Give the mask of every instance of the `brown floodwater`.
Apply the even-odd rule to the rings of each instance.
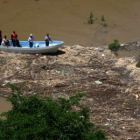
[[[140,4],[140,0],[69,0],[71,1],[63,0],[58,1],[54,0],[0,0],[0,28],[3,32],[3,35],[7,35],[10,39],[10,34],[14,29],[18,34],[20,40],[27,40],[30,33],[34,34],[35,40],[44,40],[45,34],[49,32],[53,40],[63,40],[65,43],[65,45],[75,45],[77,44],[87,46],[97,46],[106,45],[112,42],[113,39],[118,39],[122,43],[139,40],[140,36]],[[87,24],[89,16],[92,11],[93,14],[94,24],[91,25]],[[103,15],[106,21],[104,22],[100,20]]]
[[[45,33],[49,33],[53,40],[63,40],[65,43],[65,45],[77,45],[77,44],[85,46],[96,46],[107,45],[115,39],[119,40],[120,43],[124,43],[136,41],[140,39],[140,0],[68,0],[9,0],[0,0],[0,30],[2,30],[3,36],[7,35],[9,39],[12,32],[14,29],[18,34],[20,40],[26,40],[31,32],[34,36],[35,40],[44,40]],[[10,103],[5,100],[4,98],[0,98],[0,112],[2,112],[10,109]],[[93,13],[94,17],[93,16],[94,23],[90,25],[87,23],[89,16],[91,12]],[[105,22],[102,21],[101,18],[103,15],[105,19]]]
[[[0,97],[0,114],[9,110],[12,108],[11,105],[11,103],[10,102],[5,99],[7,98]]]

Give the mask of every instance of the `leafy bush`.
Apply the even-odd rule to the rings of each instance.
[[[24,97],[22,91],[18,88],[13,85],[10,85],[12,91],[12,95],[9,99],[13,105],[12,110],[9,111],[2,114],[2,116],[5,116],[5,119],[0,119],[0,140],[106,140],[105,135],[103,132],[95,127],[94,124],[90,123],[88,112],[89,111],[87,107],[83,107],[79,105],[78,104],[78,103],[83,95],[84,94],[78,94],[75,96],[73,96],[68,99],[60,98],[56,101],[55,101],[50,98],[41,99],[41,98],[36,95],[33,95],[28,97]],[[72,108],[73,105],[76,105],[80,107],[80,111],[73,111]]]
[[[140,68],[140,60],[136,65],[136,67]]]
[[[89,17],[88,20],[88,24],[93,24],[93,18],[94,16],[92,12],[91,12]]]
[[[117,51],[119,49],[120,45],[118,41],[119,40],[114,39],[116,40],[112,41],[114,42],[108,45],[108,49],[110,49],[112,51]]]

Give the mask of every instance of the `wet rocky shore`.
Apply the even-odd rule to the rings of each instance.
[[[90,111],[91,121],[105,131],[107,136],[109,140],[136,140],[140,139],[140,131],[139,133],[140,125],[140,108],[139,110],[140,102],[140,86],[140,68],[136,67],[137,61],[138,63],[138,58],[134,56],[128,57],[119,57],[114,55],[114,53],[109,50],[107,46],[99,47],[92,47],[75,45],[73,46],[64,46],[59,50],[57,54],[53,55],[42,55],[16,54],[10,53],[0,52],[0,95],[6,97],[4,96],[9,96],[11,92],[9,88],[8,83],[14,84],[19,87],[24,91],[25,96],[28,96],[32,94],[38,94],[43,97],[47,96],[48,97],[58,98],[59,97],[66,97],[66,98],[79,92],[85,93],[85,95],[82,99],[81,103],[90,107]],[[132,43],[123,44],[123,50],[130,51],[134,47],[138,53],[139,49],[139,42],[131,44]]]

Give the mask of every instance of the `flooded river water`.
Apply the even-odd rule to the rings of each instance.
[[[45,33],[49,32],[53,40],[63,40],[66,45],[73,45],[96,46],[106,45],[114,39],[118,39],[122,43],[139,40],[140,38],[140,18],[139,14],[140,0],[79,0],[69,0],[71,1],[61,0],[58,1],[54,0],[11,0],[13,1],[7,0],[0,0],[0,30],[2,30],[4,35],[6,34],[9,38],[13,30],[17,32],[20,40],[27,40],[30,33],[34,34],[35,40],[44,40]],[[87,24],[89,16],[92,11],[94,24],[90,25]],[[106,21],[102,23],[101,18],[103,15]]]
[[[10,102],[5,99],[7,98],[0,97],[0,114],[7,111],[11,109],[11,103]]]

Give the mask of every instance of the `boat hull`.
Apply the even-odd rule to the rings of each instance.
[[[19,53],[34,54],[49,53],[56,53],[61,46],[62,48],[62,46],[64,42],[62,41],[56,41],[50,42],[49,46],[45,46],[45,42],[41,41],[36,41],[35,40],[34,45],[31,49],[29,46],[29,43],[26,41],[20,41],[20,45],[23,47],[16,47],[8,46],[10,47],[0,46],[0,51],[15,53]],[[11,45],[11,42],[10,43]]]

